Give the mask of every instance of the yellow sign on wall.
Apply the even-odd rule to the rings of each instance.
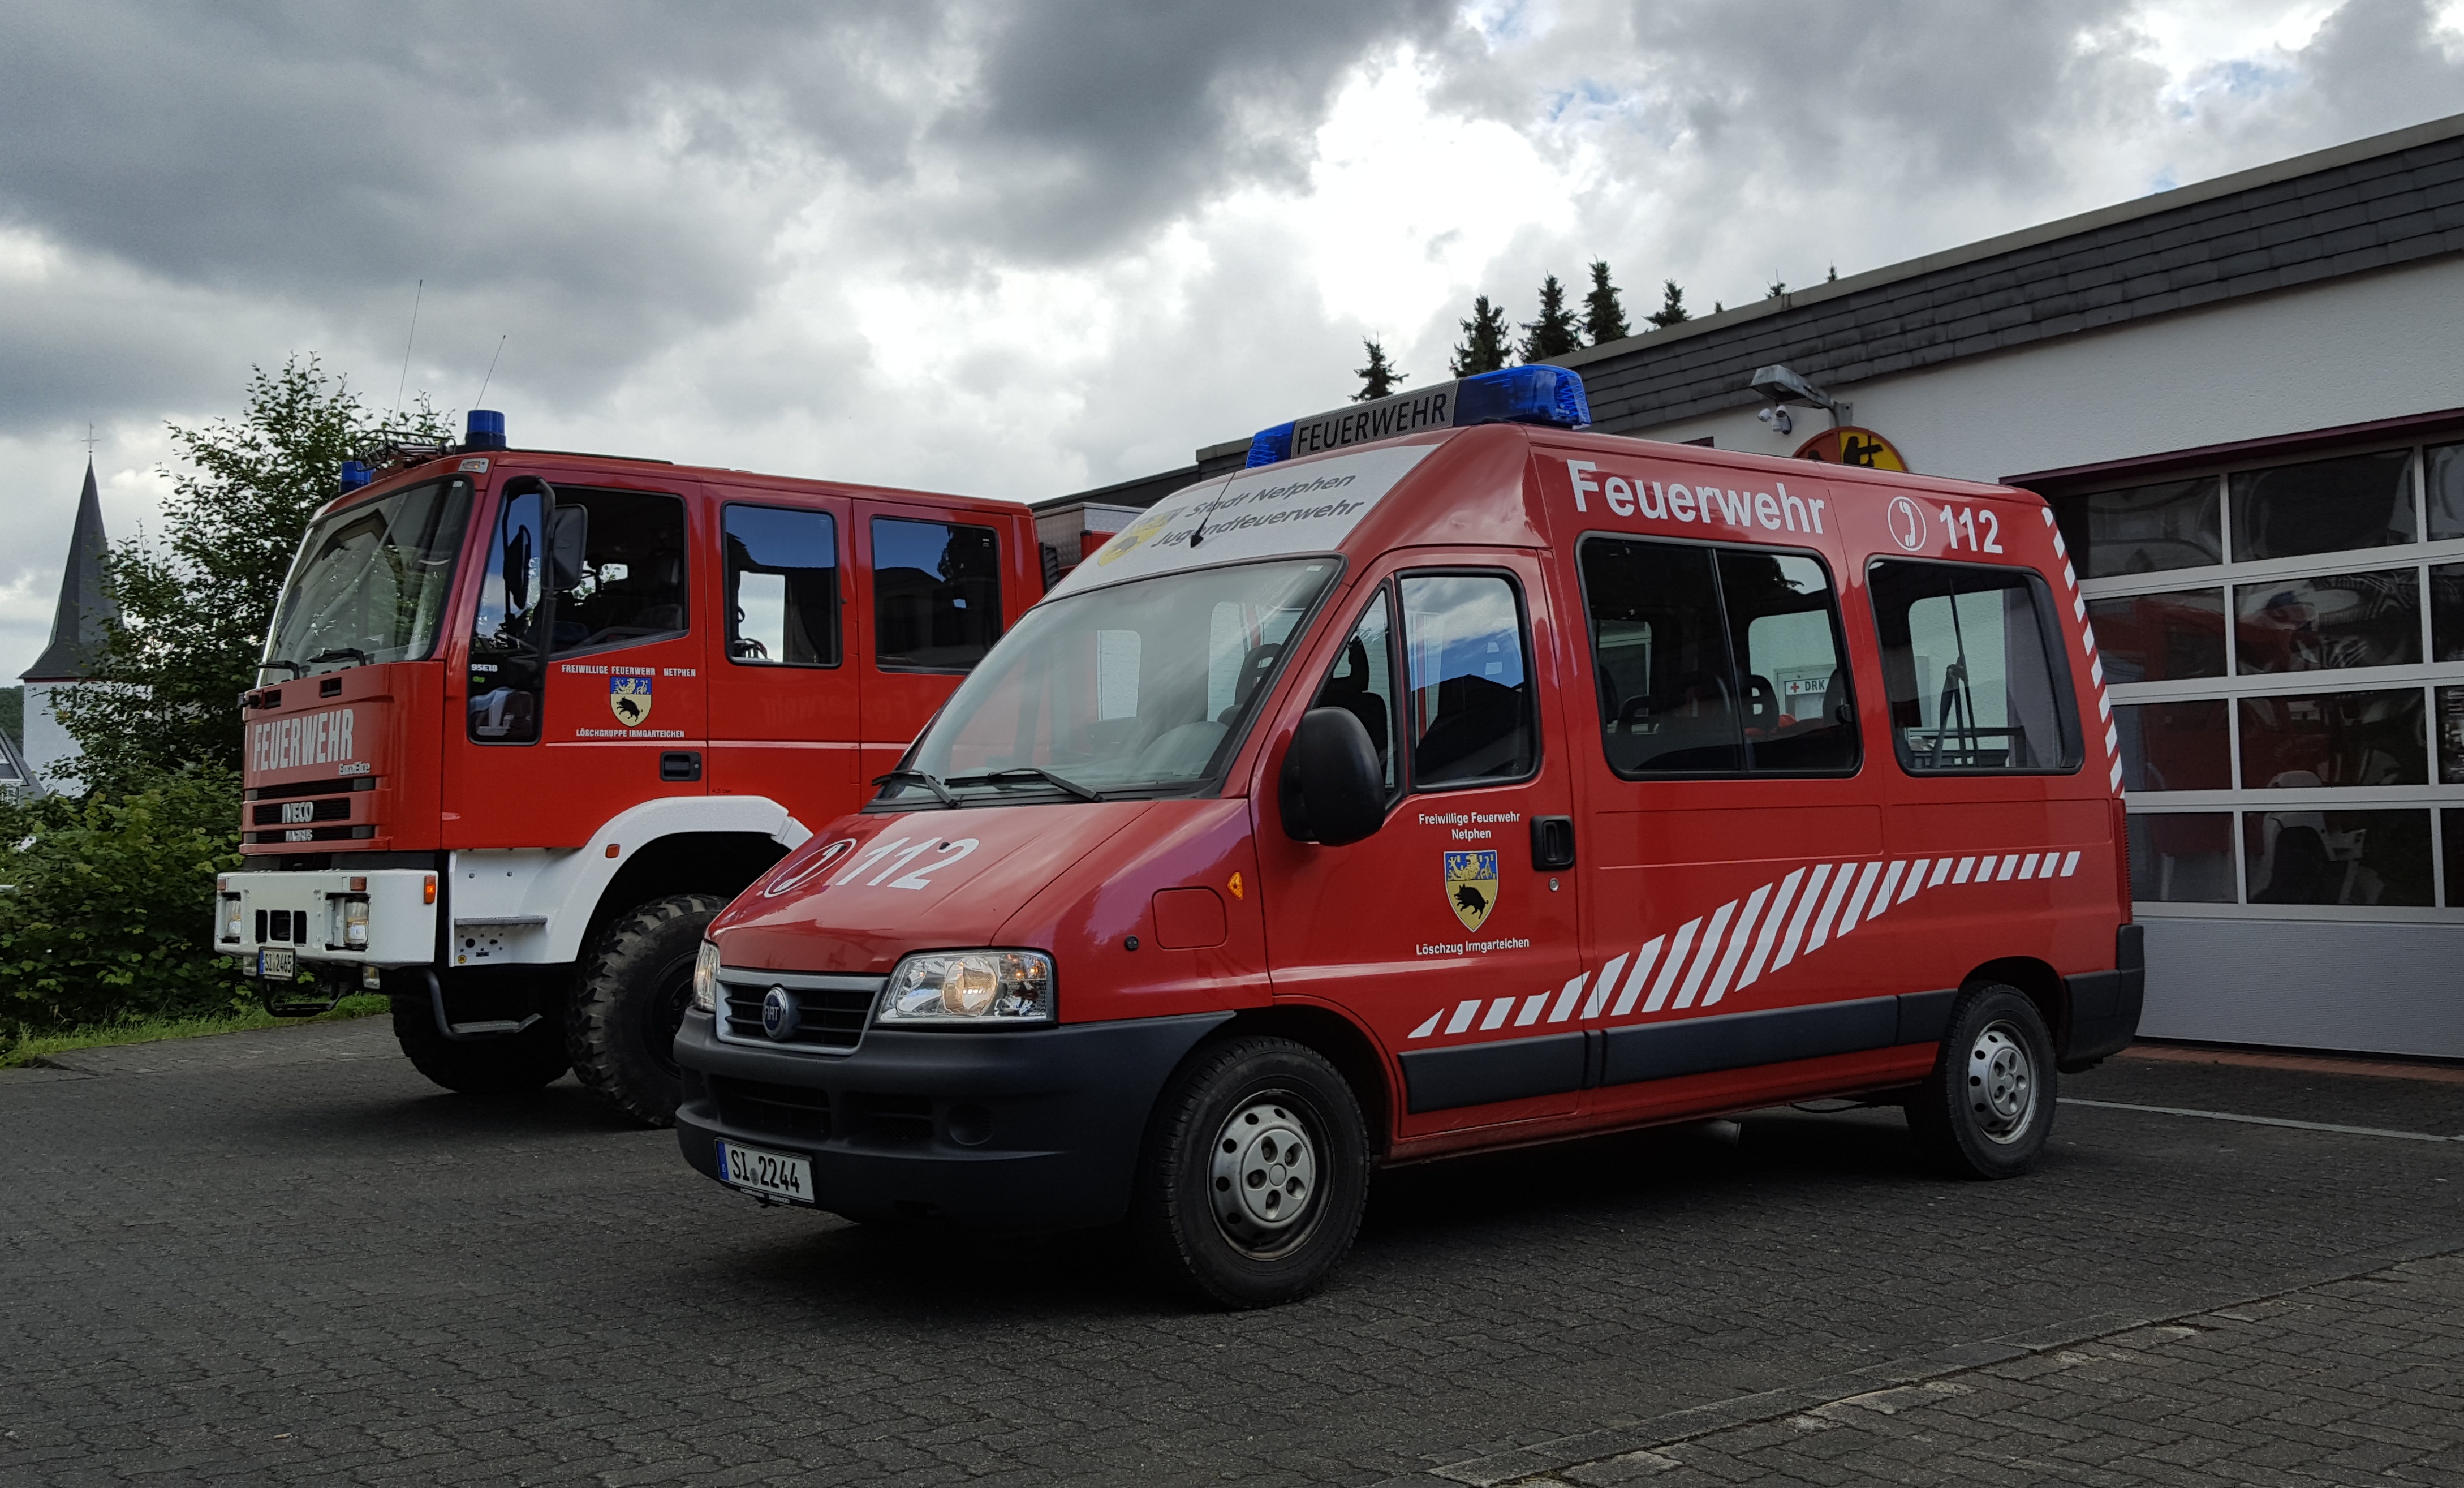
[[[1908,468],[1899,451],[1885,438],[1873,431],[1857,426],[1843,426],[1823,432],[1807,440],[1794,452],[1795,457],[1881,470],[1905,472]]]

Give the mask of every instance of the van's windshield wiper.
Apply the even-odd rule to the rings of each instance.
[[[305,665],[311,666],[327,661],[343,660],[352,660],[363,665],[372,663],[372,658],[369,654],[357,648],[342,647],[329,649],[308,657]]]
[[[1045,768],[1034,766],[1018,766],[982,773],[951,778],[949,783],[955,785],[979,783],[997,784],[1004,780],[1034,779],[1043,781],[1070,795],[1089,802],[1100,802],[1106,799],[1103,793]]]
[[[303,663],[286,659],[276,658],[260,662],[260,669],[269,669],[278,667],[287,668],[295,678],[304,674],[305,668]]]
[[[896,769],[872,779],[871,783],[877,787],[891,784],[908,784],[918,785],[929,791],[944,806],[955,808],[960,804],[940,778],[929,772],[910,769]]]

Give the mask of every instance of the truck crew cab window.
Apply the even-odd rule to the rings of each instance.
[[[485,565],[468,663],[467,695],[468,733],[473,741],[495,744],[529,744],[538,741],[545,669],[541,655],[546,602],[543,582],[546,536],[545,495],[534,482],[529,489],[517,489],[500,501],[485,552]]]
[[[727,653],[737,664],[835,667],[840,663],[839,589],[834,520],[829,512],[733,504],[725,508]]]
[[[871,519],[876,662],[888,670],[966,671],[985,655],[1001,632],[998,534],[989,527],[879,517]]]
[[[560,655],[621,646],[686,633],[689,628],[685,507],[679,497],[640,492],[561,487],[557,492],[558,508],[582,507],[587,514],[586,541],[580,581],[556,593],[553,652]]]
[[[1606,759],[1625,777],[1854,773],[1861,760],[1836,592],[1822,563],[1809,555],[1767,549],[1594,538],[1581,544],[1580,566],[1589,615]]]
[[[1399,717],[1394,683],[1391,625],[1387,591],[1381,587],[1362,614],[1312,702],[1311,708],[1335,707],[1351,713],[1362,723],[1375,748],[1390,800],[1397,785],[1397,752],[1395,748],[1395,725]]]
[[[1407,687],[1402,716],[1414,789],[1433,789],[1521,779],[1536,770],[1539,755],[1533,691],[1529,668],[1527,633],[1517,590],[1505,577],[1488,574],[1407,575],[1398,582]]]
[[[2002,566],[1887,560],[1871,564],[1867,586],[1880,635],[1894,746],[1903,766],[1912,772],[2070,771],[2082,760],[2076,706],[2049,590],[2040,577],[2027,570]]]

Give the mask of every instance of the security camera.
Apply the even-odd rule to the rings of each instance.
[[[1793,429],[1793,418],[1785,408],[1775,407],[1766,407],[1757,412],[1758,419],[1771,426],[1776,433],[1789,434]]]

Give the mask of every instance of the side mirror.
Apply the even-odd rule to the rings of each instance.
[[[1336,847],[1366,839],[1381,828],[1387,804],[1383,774],[1373,741],[1357,717],[1346,709],[1323,706],[1305,713],[1285,759],[1280,795],[1286,832],[1296,839]]]
[[[551,588],[561,590],[570,589],[579,585],[583,577],[588,537],[588,510],[579,504],[555,507],[550,518],[548,544],[552,570]]]

